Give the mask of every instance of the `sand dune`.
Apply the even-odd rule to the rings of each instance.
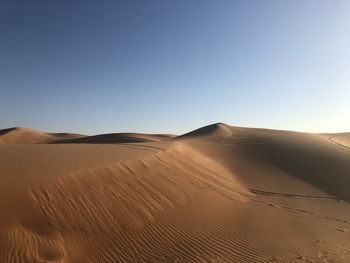
[[[221,262],[350,262],[350,195],[348,189],[350,181],[350,154],[348,134],[312,134],[284,131],[235,127],[220,123],[211,125],[177,137],[158,135],[128,134],[110,134],[76,138],[66,137],[27,130],[1,131],[0,136],[0,206],[0,262]],[[60,141],[65,144],[42,144]]]
[[[34,130],[27,128],[13,127],[15,128],[11,128],[0,130],[0,144],[32,144],[47,143],[54,142],[62,140],[73,139],[78,138],[84,136],[79,134],[61,133],[47,133]]]
[[[196,140],[205,138],[207,140],[223,139],[230,138],[232,135],[232,127],[229,126],[223,123],[218,123],[210,125],[209,125],[195,130],[185,134],[178,136],[177,139],[183,139],[187,138],[198,139]]]
[[[65,143],[63,144],[72,143],[74,144],[79,143],[107,144],[118,143],[126,143],[145,142],[160,141],[168,139],[175,137],[174,135],[166,134],[152,134],[130,133],[120,133],[104,134],[91,136],[87,136],[79,134],[65,133],[50,133],[38,131],[32,129],[26,128],[15,127],[11,128],[0,130],[0,144],[31,144],[54,143]]]
[[[209,125],[211,131],[215,130],[215,133],[205,132],[195,139],[187,142],[223,164],[248,185],[264,187],[268,190],[288,190],[300,193],[307,192],[317,194],[323,192],[344,199],[350,199],[350,193],[347,186],[350,182],[350,158],[345,139],[339,141],[339,138],[350,138],[343,135],[334,134],[330,135],[311,134],[296,132],[261,129],[252,129],[233,127],[222,124]],[[209,143],[208,137],[204,140],[199,139],[203,136],[209,136],[215,142]],[[261,182],[261,174],[264,175],[265,182]],[[226,136],[229,129],[233,136]],[[181,138],[189,138],[186,134]]]
[[[74,138],[63,140],[58,141],[55,143],[95,143],[93,144],[100,143],[104,144],[113,143],[130,143],[160,141],[168,139],[170,139],[175,136],[173,135],[161,134],[150,134],[130,133],[114,133],[110,134],[105,134],[92,136],[88,136],[79,138]]]

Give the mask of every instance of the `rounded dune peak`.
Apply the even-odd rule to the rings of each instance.
[[[177,137],[180,138],[186,138],[205,137],[209,137],[215,139],[221,139],[228,138],[232,136],[232,126],[230,126],[224,123],[220,122],[205,126],[187,133]]]
[[[45,141],[49,136],[46,134],[42,132],[27,128],[19,127],[11,127],[13,128],[9,128],[1,130],[0,131],[0,144],[24,144],[39,143]]]
[[[26,130],[26,128],[18,127],[11,127],[9,128],[1,129],[0,131],[0,135],[6,134],[12,132],[16,132],[17,130],[17,132],[22,130]]]
[[[64,139],[78,137],[82,136],[77,134],[59,133],[48,133],[28,128],[20,127],[11,127],[13,128],[8,128],[0,130],[0,144],[33,144],[48,143]]]

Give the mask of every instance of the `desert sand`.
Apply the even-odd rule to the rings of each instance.
[[[334,134],[316,134],[263,129],[243,128],[216,123],[180,136],[155,134],[118,133],[92,136],[62,133],[46,133],[24,128],[0,130],[0,262],[55,262],[59,263],[104,262],[322,262],[350,262],[350,133]]]

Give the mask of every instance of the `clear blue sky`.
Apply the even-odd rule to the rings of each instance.
[[[320,132],[350,131],[350,0],[235,1],[231,0],[125,0],[121,1],[23,0],[0,0],[0,128],[20,126],[49,131],[79,132],[89,134],[124,131],[181,133],[215,122],[225,122],[232,125]]]

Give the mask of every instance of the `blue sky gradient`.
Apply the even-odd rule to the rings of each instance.
[[[350,131],[350,1],[344,0],[243,1],[221,0],[149,0],[107,1],[1,0],[0,8],[0,128],[19,126],[48,131],[61,131],[91,134],[128,131],[138,132],[183,133],[214,122],[225,122],[232,125],[318,132],[333,132]]]

